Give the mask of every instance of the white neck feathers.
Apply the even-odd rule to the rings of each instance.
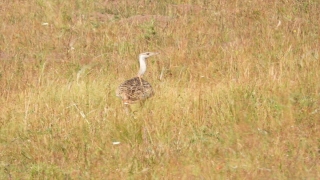
[[[139,57],[140,68],[138,74],[139,77],[143,75],[146,71],[146,57],[140,56]]]

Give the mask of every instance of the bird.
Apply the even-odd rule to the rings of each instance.
[[[124,105],[134,104],[135,103],[142,102],[151,97],[154,95],[154,91],[150,83],[143,79],[142,78],[142,77],[146,71],[147,68],[146,59],[159,53],[154,52],[145,52],[140,54],[139,55],[139,60],[140,68],[137,76],[132,78],[132,79],[127,80],[120,84],[116,91],[116,96],[121,98]]]

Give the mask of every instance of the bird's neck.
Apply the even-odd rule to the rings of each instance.
[[[139,57],[140,68],[138,74],[139,78],[140,77],[146,72],[146,58],[144,57]]]

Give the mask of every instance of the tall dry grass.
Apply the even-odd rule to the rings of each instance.
[[[20,1],[0,1],[1,26],[0,31],[0,125],[0,179],[236,179],[319,179],[320,120],[319,2],[315,0],[305,1],[170,1],[163,2],[131,1],[86,1],[82,0],[62,1],[46,1],[42,0]],[[138,67],[137,54],[145,51],[157,51],[162,54],[148,60],[148,71],[145,77],[155,87],[156,95],[142,106],[135,107],[134,116],[129,116],[124,113],[120,100],[115,97],[115,89],[122,81],[135,75]]]

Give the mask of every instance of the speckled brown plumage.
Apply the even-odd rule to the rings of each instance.
[[[137,77],[135,77],[124,82],[119,86],[116,92],[116,96],[120,97],[123,100],[124,104],[130,104],[145,100],[153,96],[154,94],[153,88],[152,88],[151,84],[141,78]]]

